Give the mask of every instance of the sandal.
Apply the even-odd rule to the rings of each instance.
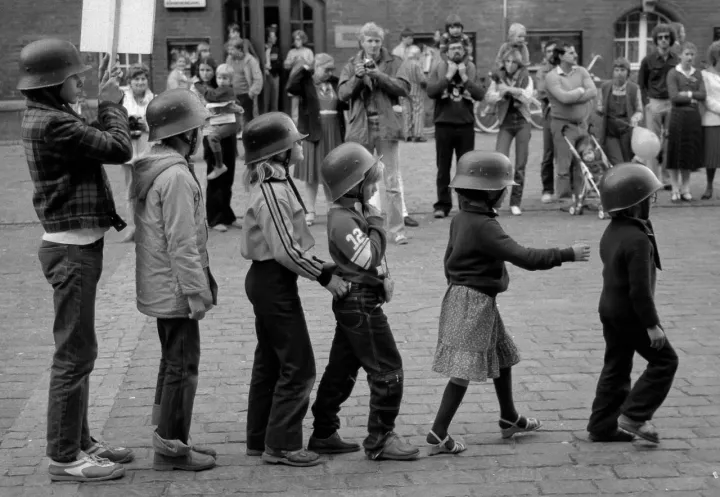
[[[622,414],[618,419],[618,425],[622,430],[648,441],[657,444],[659,443],[659,436],[657,431],[653,425],[648,421],[635,421]]]
[[[519,426],[518,423],[524,418],[519,414],[517,419],[514,423],[501,418],[500,419],[500,423],[505,423],[511,426],[505,428],[501,428],[502,439],[506,439],[510,438],[517,433],[531,432],[536,431],[543,425],[535,418],[525,418],[526,423],[524,427]]]
[[[439,439],[441,438],[431,430],[430,430],[429,434],[433,436],[438,442],[437,444],[430,444],[429,455],[430,456],[441,454],[458,454],[468,449],[462,441],[453,439],[449,434],[443,439]],[[450,446],[448,448],[449,442]]]

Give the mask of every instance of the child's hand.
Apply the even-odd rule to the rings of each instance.
[[[651,327],[653,328],[648,328],[647,332],[651,342],[651,348],[657,349],[661,349],[665,344],[666,338],[664,331],[658,326]]]
[[[578,243],[571,246],[574,252],[575,258],[575,262],[588,261],[590,256],[590,245],[583,243]]]
[[[363,211],[365,215],[365,217],[378,217],[382,216],[382,214],[380,210],[376,207],[368,203],[366,203],[363,207]]]
[[[328,283],[325,287],[333,296],[334,300],[340,300],[346,296],[349,291],[349,283],[337,276],[333,275]]]

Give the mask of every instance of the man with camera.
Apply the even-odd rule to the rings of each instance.
[[[384,31],[374,23],[366,23],[359,32],[360,52],[347,63],[341,73],[338,89],[339,99],[349,104],[349,121],[346,133],[346,141],[360,143],[370,151],[382,156],[385,165],[384,176],[387,198],[387,230],[399,246],[407,243],[403,214],[398,141],[404,138],[402,113],[395,111],[394,106],[399,106],[399,99],[408,95],[410,88],[409,80],[402,68],[402,60],[383,47]]]

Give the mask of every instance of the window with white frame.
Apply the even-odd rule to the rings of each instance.
[[[142,63],[148,65],[149,55],[136,54],[118,53],[117,55],[118,59],[117,66],[122,70],[123,74],[123,79],[122,83],[127,84],[129,83],[126,79],[130,67],[135,64]],[[101,59],[104,54],[98,54],[99,60]]]
[[[628,59],[631,65],[631,70],[638,70],[642,60],[652,49],[654,45],[651,36],[652,30],[657,24],[664,23],[670,23],[671,19],[659,12],[643,12],[640,8],[630,12],[618,20],[615,24],[615,49],[614,53],[615,57],[624,57]]]

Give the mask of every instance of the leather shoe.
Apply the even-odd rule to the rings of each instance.
[[[402,461],[409,460],[413,460],[417,458],[419,454],[419,449],[416,447],[404,441],[395,433],[389,433],[382,448],[374,451],[366,450],[367,457],[372,460],[397,460]]]
[[[354,452],[360,450],[360,445],[354,442],[348,442],[343,440],[337,431],[334,434],[327,438],[323,439],[311,436],[308,442],[308,450],[321,454],[334,454]]]
[[[405,216],[404,219],[404,225],[407,227],[418,227],[419,225],[418,221],[417,221],[409,216]]]

